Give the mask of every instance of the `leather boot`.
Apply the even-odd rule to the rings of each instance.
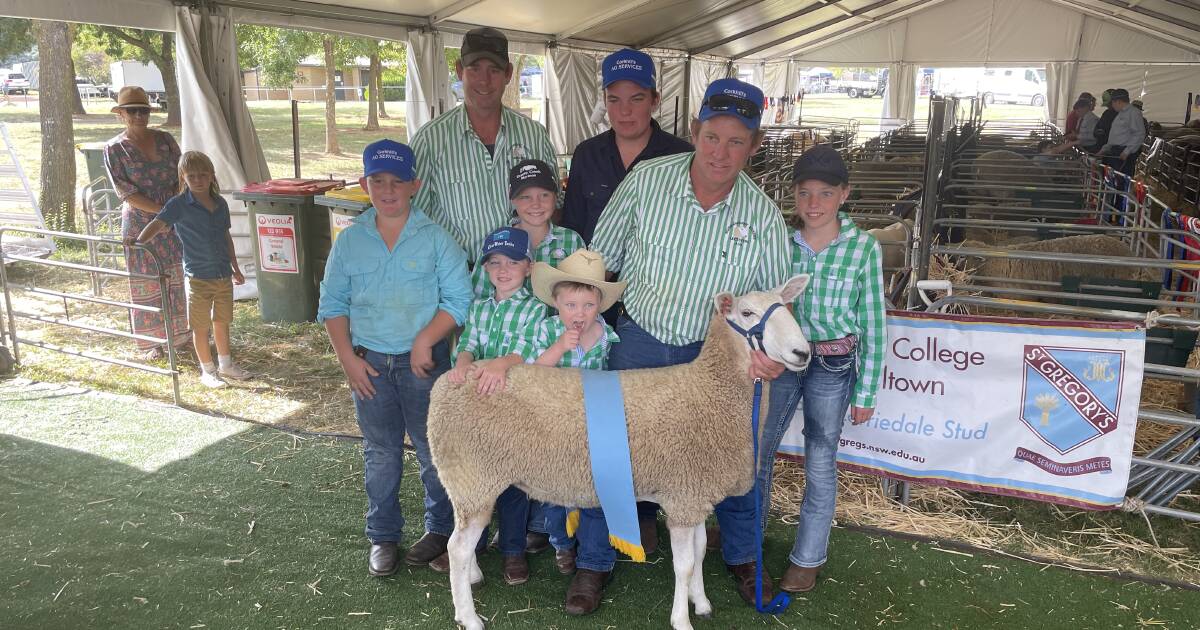
[[[727,566],[735,581],[739,595],[748,605],[755,606],[756,561],[742,564]],[[773,581],[764,567],[762,574],[763,586],[762,591],[763,601],[768,603],[774,596]]]
[[[567,591],[564,609],[568,614],[577,616],[590,614],[600,606],[603,591],[611,576],[611,572],[601,572],[584,569],[577,569]]]
[[[519,585],[528,582],[529,578],[529,568],[525,553],[511,555],[504,555],[502,565],[502,575],[505,583],[511,586]]]
[[[398,562],[398,554],[397,543],[393,542],[382,542],[378,543],[373,543],[370,548],[369,555],[368,571],[370,576],[388,576],[396,573]]]
[[[656,517],[650,517],[639,521],[639,527],[642,546],[644,551],[647,556],[654,554],[657,550],[659,545],[659,541]]]
[[[560,573],[564,575],[569,575],[575,572],[576,568],[576,551],[574,548],[565,550],[556,550],[555,555],[555,563]]]
[[[432,533],[425,533],[420,540],[409,549],[404,558],[406,564],[410,566],[426,566],[434,559],[445,553],[449,537],[444,535]]]
[[[815,586],[815,582],[821,567],[801,567],[789,562],[789,565],[779,585],[782,590],[791,593],[804,593],[813,590]]]
[[[526,534],[526,553],[532,554],[536,554],[546,550],[550,547],[549,535],[545,533],[531,531]]]

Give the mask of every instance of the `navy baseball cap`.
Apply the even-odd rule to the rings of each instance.
[[[612,53],[603,60],[602,71],[602,87],[606,88],[617,81],[628,80],[644,88],[651,89],[656,89],[656,70],[652,58],[645,53],[633,49],[625,48]]]
[[[837,186],[847,184],[849,180],[849,175],[847,167],[839,152],[827,144],[821,144],[813,147],[801,155],[794,166],[792,182],[796,184],[812,179],[816,179],[831,185]]]
[[[509,198],[514,199],[525,189],[531,187],[538,187],[557,194],[558,188],[556,177],[551,167],[543,161],[534,159],[528,159],[520,162],[511,169],[509,179],[510,193]]]
[[[751,84],[732,78],[713,81],[706,90],[698,118],[701,123],[717,115],[734,115],[750,130],[758,130],[761,121],[763,94],[759,88]]]
[[[414,171],[415,156],[411,148],[402,143],[387,139],[383,139],[370,144],[363,151],[364,178],[382,172],[386,172],[394,175],[404,181],[410,181],[415,178]]]
[[[504,227],[493,231],[485,239],[482,249],[481,260],[486,260],[491,254],[502,254],[513,260],[531,259],[529,252],[529,235],[525,230],[513,227]]]

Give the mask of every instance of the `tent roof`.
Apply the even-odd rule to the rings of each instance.
[[[1010,23],[1042,31],[1053,25],[1040,5],[1052,6],[1055,13],[1085,17],[1096,25],[1118,26],[1192,53],[1200,53],[1200,0],[902,0],[575,0],[566,3],[559,0],[210,0],[239,10],[250,21],[272,15],[291,19],[287,24],[400,38],[397,28],[436,27],[453,34],[483,23],[509,31],[512,40],[539,43],[558,41],[672,49],[739,60],[766,60],[807,56],[811,51],[868,33],[877,41],[885,36],[889,28],[914,16],[945,33],[960,32],[964,15],[986,40],[994,14],[1006,14]],[[170,17],[173,0],[109,0],[101,4],[68,0],[9,0],[0,14],[156,28],[147,22]],[[892,45],[886,61],[926,61],[906,57],[909,51]],[[159,27],[173,29],[173,20]],[[926,16],[943,16],[935,21]]]
[[[737,59],[774,59],[792,56],[849,36],[870,31],[945,4],[973,3],[967,0],[580,0],[567,3],[554,0],[279,0],[215,0],[223,5],[272,11],[290,11],[344,18],[359,11],[365,16],[385,14],[405,25],[440,25],[452,31],[478,23],[558,41],[573,39],[615,45],[667,48]],[[1135,30],[1193,52],[1200,52],[1200,2],[1189,0],[1045,0],[1060,9]],[[1031,26],[1046,22],[1044,16],[1032,10],[1025,15]],[[1023,0],[1013,0],[994,4],[1021,5]],[[953,30],[959,25],[946,22],[944,29]]]

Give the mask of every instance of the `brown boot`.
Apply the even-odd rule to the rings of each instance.
[[[405,563],[410,566],[426,566],[433,560],[445,553],[449,537],[444,535],[432,533],[425,533],[419,541],[412,546],[404,556]]]
[[[369,551],[369,575],[378,577],[391,575],[396,572],[398,563],[397,561],[398,555],[396,542],[381,542],[372,544]]]
[[[450,574],[450,564],[448,552],[441,555],[429,562],[428,567],[436,572],[444,574]],[[482,582],[481,577],[479,580],[471,582],[473,586]],[[477,563],[480,556],[480,552],[476,552],[476,559]]]
[[[650,517],[639,521],[639,527],[642,546],[644,551],[647,556],[653,554],[657,551],[659,543],[657,524],[657,517]]]
[[[502,565],[502,573],[505,583],[511,586],[519,585],[528,582],[529,578],[529,567],[524,553],[513,555],[504,555]]]
[[[781,580],[779,586],[782,590],[791,593],[804,593],[813,590],[815,586],[815,582],[821,567],[801,567],[789,562],[789,566]]]
[[[574,548],[565,550],[556,550],[555,557],[555,563],[560,573],[565,575],[569,575],[575,572],[576,568],[576,551]]]
[[[603,591],[611,576],[611,572],[599,572],[586,569],[577,569],[568,589],[564,607],[568,614],[578,616],[592,613],[599,607]]]
[[[742,564],[727,566],[735,581],[739,595],[748,605],[755,606],[756,561]],[[768,602],[774,597],[773,582],[765,568],[762,573],[762,594],[763,602]]]

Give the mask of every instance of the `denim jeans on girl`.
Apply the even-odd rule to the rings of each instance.
[[[410,354],[384,354],[367,350],[364,358],[379,375],[369,377],[376,394],[369,400],[353,394],[358,425],[363,436],[364,476],[368,505],[365,534],[372,543],[400,542],[404,522],[398,497],[403,472],[404,436],[408,434],[414,446],[419,464],[419,473],[424,489],[424,527],[426,532],[449,535],[453,528],[453,515],[451,503],[439,479],[430,455],[426,424],[430,391],[436,379],[449,369],[449,350],[446,341],[434,345],[432,354],[435,365],[427,378],[419,377],[411,371]]]
[[[763,481],[764,495],[769,495],[774,456],[798,403],[803,403],[803,433],[805,440],[805,488],[795,542],[789,558],[792,563],[802,567],[819,567],[825,563],[837,492],[836,456],[841,433],[856,380],[856,355],[852,353],[839,356],[814,356],[808,368],[801,373],[773,381],[771,395],[771,408],[763,441],[771,446],[763,454],[772,460],[765,462],[759,479]]]

